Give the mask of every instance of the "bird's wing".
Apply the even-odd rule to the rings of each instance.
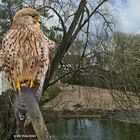
[[[40,77],[39,76],[39,81],[40,81],[36,91],[36,95],[38,100],[40,100],[42,94],[43,88],[44,85],[45,87],[44,82],[47,75],[48,77],[50,68],[53,55],[53,54],[55,47],[55,43],[47,38],[48,37],[45,37],[46,41],[45,48],[44,48],[46,52],[48,51],[47,55],[49,55],[49,63],[48,61],[46,66],[46,63],[43,68],[43,71],[41,75],[39,75]]]
[[[1,77],[2,91],[5,91],[12,88],[10,83],[7,81],[10,79],[7,79],[7,71],[9,74],[8,70],[12,68],[11,66],[13,65],[14,67],[13,60],[14,59],[12,59],[15,54],[16,48],[15,49],[14,45],[16,42],[15,34],[16,36],[18,33],[18,31],[16,30],[9,30],[4,36],[2,43],[2,45],[0,51],[0,64],[1,70],[5,71],[3,72],[1,72]]]

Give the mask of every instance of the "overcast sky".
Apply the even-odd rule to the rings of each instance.
[[[119,14],[118,16],[119,22],[117,26],[116,25],[116,29],[120,30],[120,31],[128,33],[139,33],[140,35],[140,0],[112,0],[117,4],[115,4]],[[121,1],[127,1],[127,3],[124,2],[124,3]],[[1,0],[0,1],[1,3]]]
[[[120,17],[119,25],[117,27],[120,31],[128,33],[140,33],[140,0],[127,0],[127,3],[124,3],[120,2],[124,0],[122,0],[113,0],[116,1],[117,5],[116,9],[117,8],[119,12],[119,19]]]

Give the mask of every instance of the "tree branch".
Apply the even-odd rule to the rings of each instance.
[[[62,36],[65,36],[66,32],[66,28],[63,20],[59,13],[52,7],[50,6],[45,5],[47,6],[45,6],[38,9],[39,10],[40,10],[44,8],[47,8],[53,10],[53,11],[57,16],[59,19],[60,20],[63,31],[64,35]]]
[[[81,58],[81,60],[84,58],[86,50],[88,43],[89,33],[89,29],[90,19],[88,22],[87,29],[86,35],[87,33],[86,37],[86,41],[83,52]],[[90,15],[88,8],[86,6],[87,15],[89,18],[89,13]]]
[[[73,38],[75,38],[79,32],[87,23],[90,19],[96,12],[104,3],[108,1],[109,0],[103,0],[92,12],[87,18],[86,20],[85,18],[85,20],[82,24],[81,26],[78,26],[73,36]]]
[[[53,75],[56,68],[59,64],[59,63],[63,57],[66,51],[70,46],[73,40],[72,39],[72,35],[75,29],[81,15],[81,14],[83,11],[86,4],[86,0],[81,0],[80,4],[79,5],[78,9],[75,14],[74,18],[71,25],[70,26],[68,31],[65,36],[64,36],[62,41],[60,45],[58,46],[60,47],[57,47],[56,53],[52,62],[50,73],[49,77],[46,79],[44,84],[45,86],[44,85],[44,90],[47,89],[48,84]]]
[[[64,77],[72,73],[74,73],[78,71],[90,68],[93,68],[93,66],[85,66],[87,67],[82,67],[72,70],[68,72],[63,75],[62,75],[55,80],[51,82],[50,82],[48,86],[52,86],[53,85]]]
[[[98,13],[104,20],[107,25],[107,28],[108,26],[111,32],[112,30],[112,29],[110,25],[110,24],[114,24],[112,22],[108,21],[107,20],[103,14],[98,11],[95,12]]]

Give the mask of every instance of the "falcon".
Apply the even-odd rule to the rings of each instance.
[[[29,87],[33,88],[36,81],[38,81],[42,74],[46,74],[49,68],[50,64],[51,53],[54,47],[54,42],[50,40],[45,36],[40,27],[41,18],[38,12],[35,10],[31,8],[23,8],[17,12],[13,18],[13,21],[11,26],[4,36],[2,43],[2,46],[0,50],[0,65],[5,73],[7,78],[11,83],[16,90],[21,90],[21,84],[26,82]]]

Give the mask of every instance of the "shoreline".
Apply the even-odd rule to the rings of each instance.
[[[93,111],[90,115],[89,113],[85,114],[85,111],[78,111],[80,112],[73,111],[75,112],[71,111],[58,111],[50,110],[46,111],[42,110],[43,115],[45,119],[46,122],[47,120],[47,122],[51,120],[54,121],[52,120],[59,119],[76,119],[80,118],[82,119],[86,118],[90,118],[94,119],[92,118],[105,119],[111,119],[113,120],[127,123],[140,124],[140,116],[135,116],[133,111],[133,115],[132,116],[132,112],[128,111],[123,111],[125,112],[120,111],[116,111],[112,112],[108,111],[102,112],[101,111],[97,113],[97,112],[93,114],[92,115]],[[139,113],[139,111],[134,112],[137,113]]]
[[[51,118],[58,118],[56,117],[63,118],[107,118],[116,120],[120,120],[136,122],[140,123],[140,108],[139,99],[132,93],[127,92],[127,96],[126,97],[126,93],[114,90],[104,89],[93,87],[84,87],[80,86],[80,87],[76,86],[70,87],[69,86],[62,89],[64,90],[60,93],[53,99],[49,101],[42,106],[42,111],[46,113],[44,113],[46,117]],[[131,98],[132,99],[130,100],[136,104],[132,104],[129,99]],[[122,102],[120,102],[120,97],[122,100]],[[113,98],[117,99],[119,100],[113,100],[115,99]],[[133,118],[136,117],[137,119]],[[139,120],[137,121],[134,120]]]

